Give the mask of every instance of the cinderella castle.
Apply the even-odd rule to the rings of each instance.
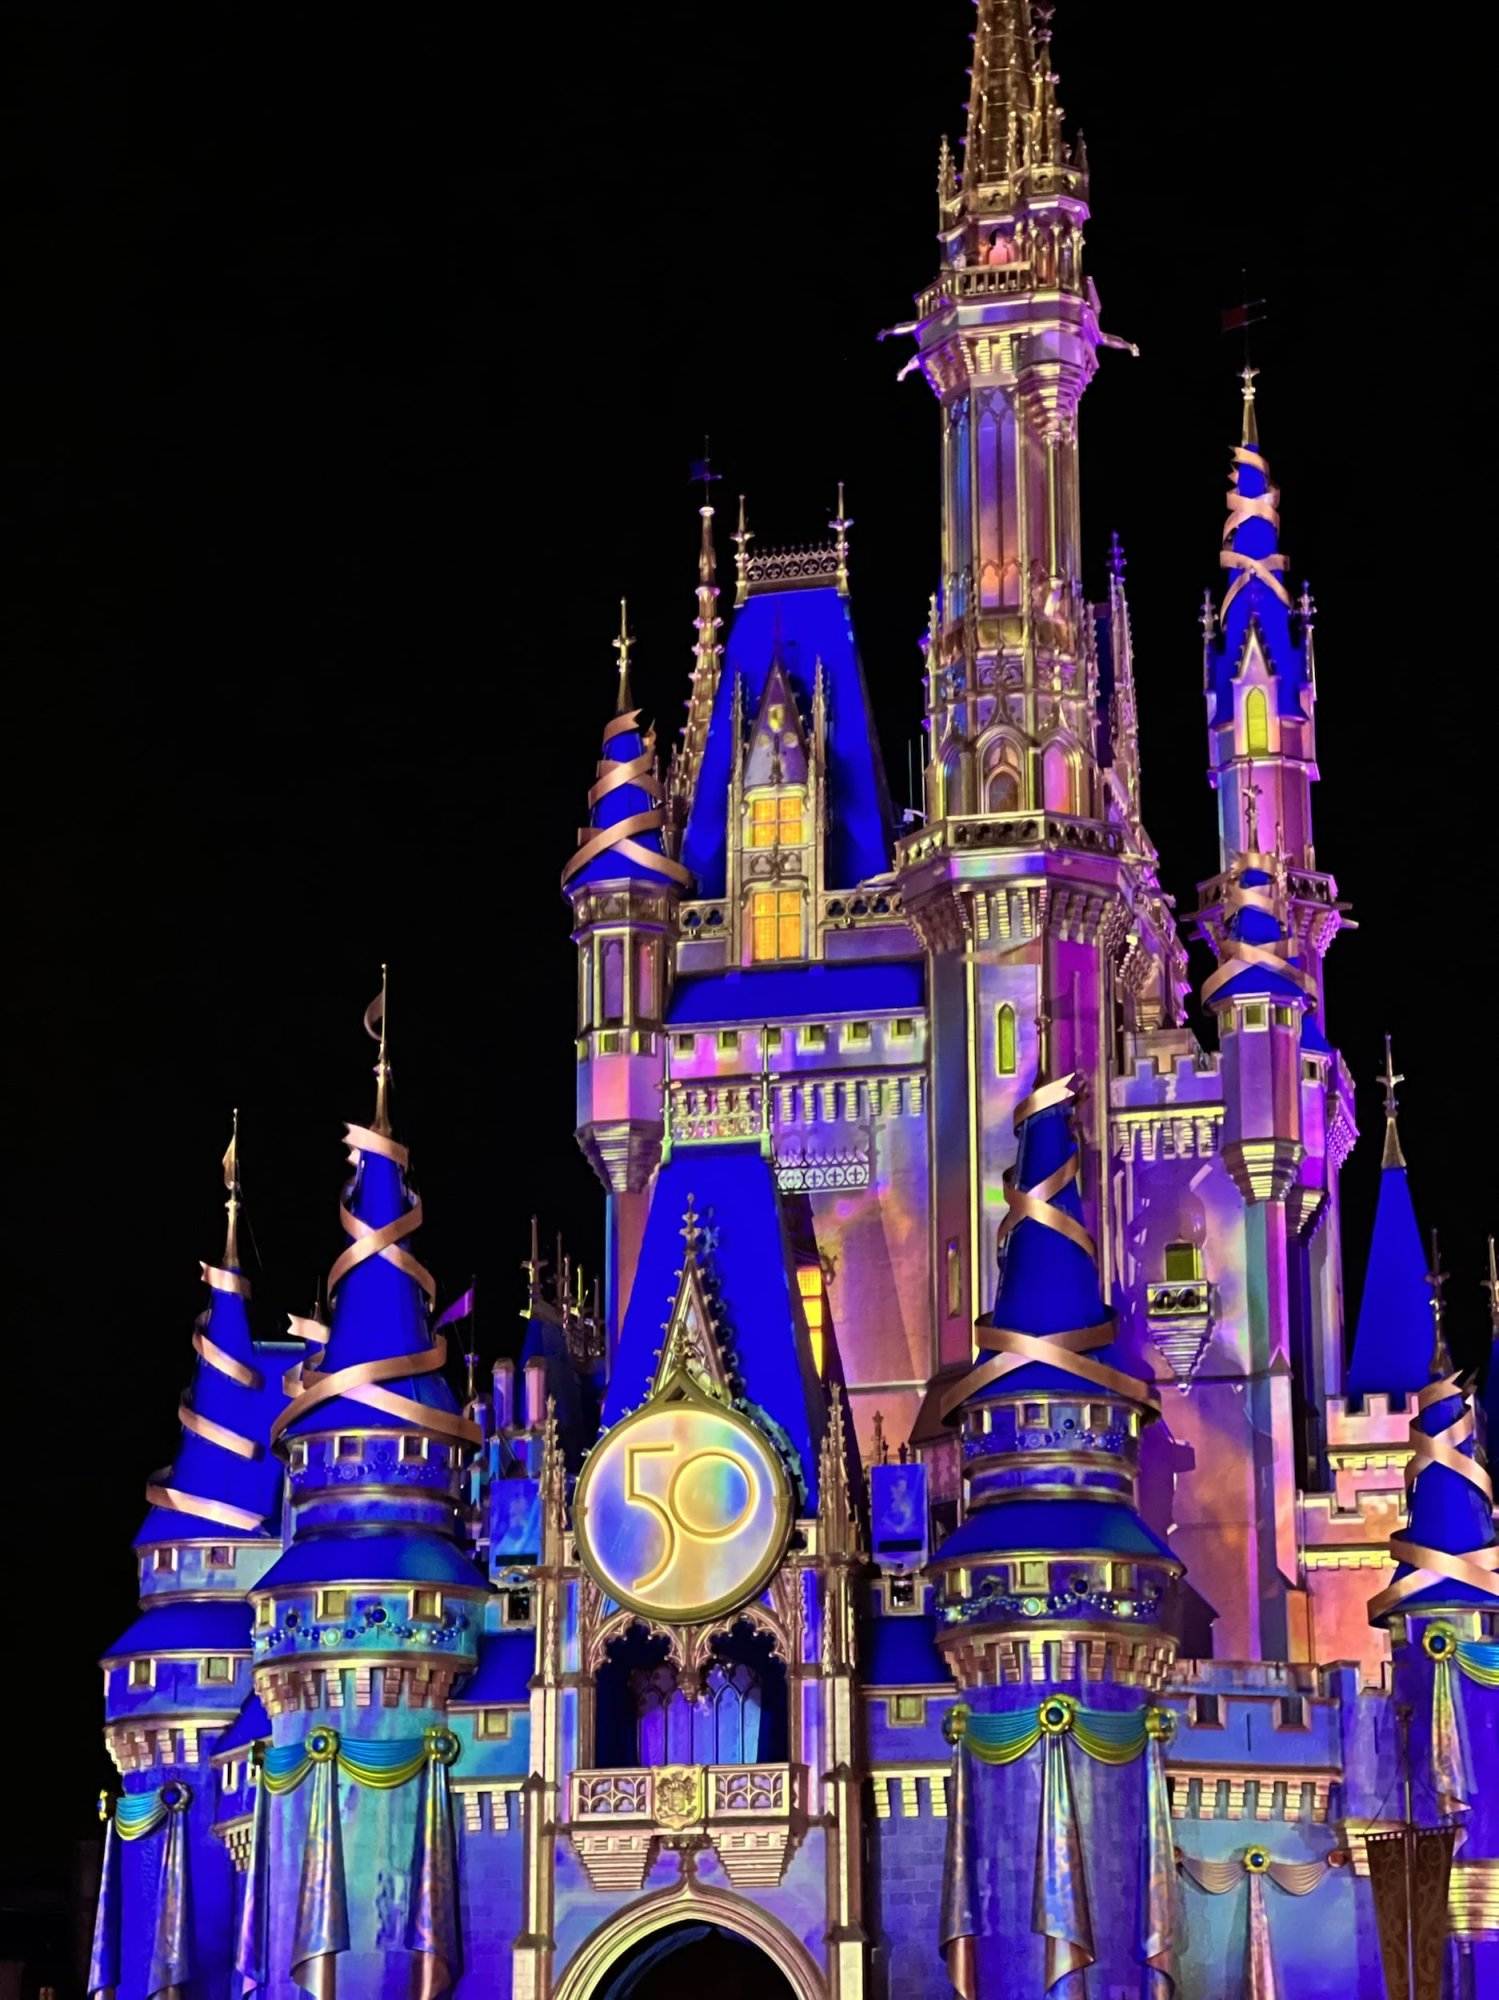
[[[892,814],[855,634],[847,510],[825,546],[767,547],[738,508],[731,587],[704,504],[686,723],[665,757],[631,693],[629,633],[575,852],[557,855],[577,959],[576,1134],[605,1191],[607,1272],[593,1299],[532,1242],[519,1350],[454,1391],[465,1302],[438,1316],[392,1083],[382,996],[365,1018],[381,1049],[329,1236],[328,1312],[265,1338],[240,1261],[238,1143],[227,1154],[228,1240],[205,1280],[174,1461],[147,1482],[138,1617],[101,1654],[113,1766],[89,1988],[106,2000],[438,2000],[641,2000],[702,1985],[798,2000],[1194,2000],[1499,1994],[1499,1656],[1499,1561],[1481,1407],[1444,1343],[1440,1269],[1419,1231],[1386,1047],[1382,1179],[1369,1262],[1345,1314],[1338,1177],[1356,1139],[1355,1090],[1328,1012],[1327,958],[1348,911],[1314,841],[1318,689],[1311,594],[1293,587],[1248,369],[1220,527],[1204,494],[1202,643],[1208,777],[1220,857],[1185,923],[1162,888],[1145,814],[1125,563],[1115,545],[1102,604],[1084,595],[1076,417],[1108,337],[1086,261],[1089,167],[1058,106],[1047,7],[979,0],[965,146],[939,157],[939,266],[902,329],[939,406],[942,554],[924,647],[924,811]]]

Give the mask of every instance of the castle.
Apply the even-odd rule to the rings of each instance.
[[[577,1137],[606,1191],[606,1283],[592,1301],[532,1243],[521,1355],[452,1392],[446,1343],[464,1303],[437,1317],[392,1089],[382,994],[365,1019],[380,1045],[370,1122],[352,1125],[326,1313],[260,1338],[239,1253],[239,1144],[227,1154],[228,1240],[206,1283],[175,1460],[148,1482],[137,1619],[103,1654],[107,1745],[115,1765],[89,1990],[113,2000],[480,1995],[549,2000],[688,1992],[727,1939],[765,1992],[803,1999],[1146,2000],[1406,1993],[1473,1999],[1499,1992],[1499,1798],[1477,1778],[1499,1749],[1499,1563],[1480,1409],[1445,1350],[1439,1269],[1417,1227],[1387,1047],[1382,1188],[1352,1341],[1345,1328],[1338,1176],[1356,1137],[1353,1081],[1327,1030],[1326,959],[1347,912],[1314,847],[1317,684],[1312,596],[1293,593],[1247,368],[1216,577],[1202,614],[1208,761],[1221,853],[1189,921],[1213,962],[1198,990],[1207,1038],[1187,1024],[1188,952],[1146,829],[1125,566],[1116,544],[1103,604],[1084,597],[1075,418],[1107,337],[1084,259],[1090,177],[1057,103],[1048,7],[980,0],[965,147],[939,160],[939,269],[902,329],[939,404],[943,550],[924,651],[924,812],[892,814],[853,627],[847,509],[824,547],[763,547],[739,506],[730,608],[704,503],[687,720],[665,767],[631,692],[628,624],[586,821],[562,878],[577,956]],[[1410,1936],[1399,1910],[1405,1823],[1420,1824]]]

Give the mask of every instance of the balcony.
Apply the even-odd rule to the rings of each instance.
[[[728,1766],[666,1766],[642,1769],[577,1770],[570,1777],[567,1833],[594,1889],[636,1894],[641,1889],[659,1846],[712,1846],[735,1887],[774,1886],[782,1879],[792,1848],[805,1823],[801,1767],[784,1764]]]
[[[1147,1283],[1145,1290],[1146,1321],[1152,1342],[1170,1366],[1179,1386],[1184,1392],[1190,1387],[1208,1342],[1213,1322],[1214,1288],[1207,1280],[1199,1278]]]

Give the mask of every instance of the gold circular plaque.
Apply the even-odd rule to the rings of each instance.
[[[785,1470],[765,1438],[748,1421],[705,1397],[650,1403],[611,1430],[592,1451],[579,1478],[574,1499],[574,1523],[580,1560],[602,1589],[620,1605],[666,1623],[695,1623],[719,1615],[757,1596],[784,1553],[791,1521],[791,1494]]]

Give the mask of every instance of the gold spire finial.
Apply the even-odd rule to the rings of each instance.
[[[753,533],[748,527],[746,496],[742,493],[739,497],[738,524],[733,536],[736,552],[736,605],[741,605],[747,600],[749,583],[749,547],[754,538]]]
[[[1431,1267],[1425,1276],[1431,1288],[1430,1301],[1433,1319],[1433,1347],[1430,1365],[1430,1379],[1438,1380],[1452,1372],[1452,1363],[1444,1332],[1445,1302],[1443,1297],[1447,1275],[1441,1264],[1438,1232],[1434,1227],[1430,1233],[1431,1253]]]
[[[1499,1265],[1496,1261],[1496,1238],[1490,1233],[1487,1240],[1488,1275],[1482,1287],[1487,1295],[1492,1339],[1499,1340]]]
[[[1245,447],[1256,448],[1259,442],[1255,406],[1255,380],[1260,371],[1246,360],[1244,367],[1239,371],[1243,398],[1242,443]]]
[[[232,1271],[238,1269],[237,1227],[241,1206],[241,1189],[237,1151],[238,1133],[238,1111],[236,1106],[232,1111],[231,1139],[222,1161],[224,1184],[228,1193],[226,1204],[227,1223],[223,1267]]]
[[[389,1115],[390,1069],[388,1054],[388,965],[382,961],[380,991],[365,1010],[364,1023],[366,1032],[378,1042],[379,1050],[374,1072],[376,1079],[376,1100],[371,1130],[387,1136],[391,1130]]]
[[[611,643],[618,656],[618,689],[615,714],[625,714],[634,707],[630,685],[630,653],[635,640],[628,627],[627,600],[622,597],[620,601],[620,625],[618,635]]]
[[[521,1267],[527,1278],[527,1303],[522,1312],[522,1317],[535,1314],[541,1302],[541,1273],[544,1268],[539,1249],[539,1220],[533,1213],[530,1226],[530,1243],[529,1256],[523,1260]]]
[[[1379,1077],[1383,1092],[1386,1128],[1381,1166],[1386,1167],[1405,1167],[1407,1163],[1401,1146],[1397,1124],[1398,1102],[1396,1087],[1405,1080],[1404,1073],[1395,1072],[1393,1067],[1392,1038],[1387,1033],[1384,1038],[1385,1048],[1384,1068]]]
[[[837,563],[837,583],[840,594],[847,595],[849,581],[848,558],[849,552],[848,531],[854,524],[846,511],[844,482],[839,480],[837,490],[837,512],[831,524],[835,535],[835,547]]]

